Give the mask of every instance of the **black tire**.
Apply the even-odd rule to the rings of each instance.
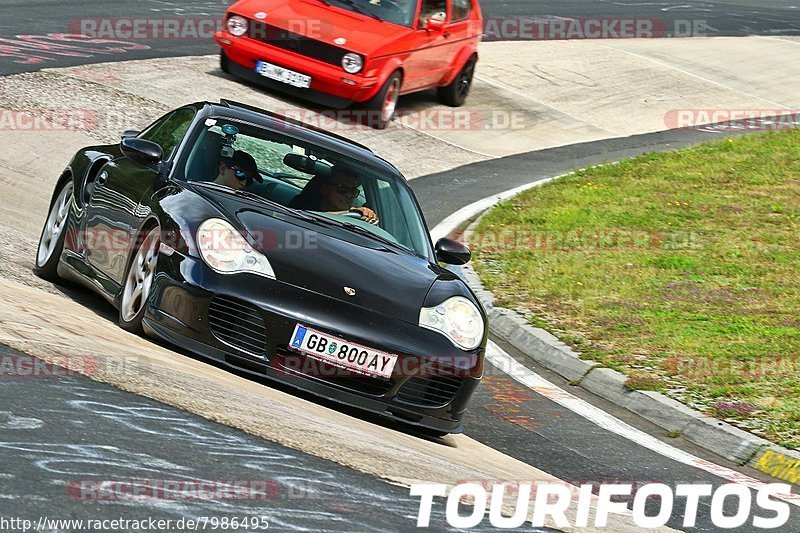
[[[437,91],[439,101],[443,104],[452,107],[459,107],[463,105],[470,91],[474,74],[475,65],[477,61],[474,56],[467,61],[458,74],[449,85],[443,87],[439,87]]]
[[[63,249],[64,242],[69,226],[71,207],[74,195],[74,186],[71,178],[61,183],[52,197],[47,218],[43,227],[36,253],[33,271],[37,276],[48,281],[56,282],[60,279],[57,273],[57,268]]]
[[[119,324],[121,328],[140,335],[144,332],[142,323],[149,299],[156,270],[160,243],[160,229],[158,225],[153,225],[143,230],[135,242],[128,264],[119,298]],[[141,292],[136,294],[136,284],[141,284]]]
[[[391,121],[395,114],[397,101],[402,84],[402,75],[399,71],[395,71],[390,75],[380,91],[372,98],[366,102],[364,106],[367,111],[365,118],[365,124],[375,129],[385,129]]]
[[[224,51],[220,51],[220,68],[223,72],[228,73],[230,73],[230,69],[229,62],[230,61]]]

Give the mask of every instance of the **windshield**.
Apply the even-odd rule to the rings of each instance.
[[[324,0],[329,4],[393,23],[406,26],[412,26],[413,21],[416,8],[416,0]]]
[[[428,237],[420,214],[409,188],[402,179],[339,154],[253,125],[225,118],[207,119],[192,136],[193,143],[184,162],[176,169],[175,178],[188,181],[211,183],[245,193],[250,198],[259,198],[279,204],[318,224],[335,229],[335,234],[353,242],[361,242],[365,236],[376,242],[429,259],[431,255]]]

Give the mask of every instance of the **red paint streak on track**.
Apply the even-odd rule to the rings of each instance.
[[[89,58],[98,55],[106,55],[131,51],[149,49],[149,45],[117,40],[89,38],[78,34],[53,33],[44,35],[18,35],[14,38],[6,38],[0,37],[0,57],[8,57],[15,58],[14,62],[20,64],[36,64],[56,59],[56,56]]]

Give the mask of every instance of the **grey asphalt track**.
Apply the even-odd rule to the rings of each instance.
[[[220,20],[229,3],[222,0],[189,0],[180,2],[167,0],[123,0],[116,2],[101,0],[85,0],[78,2],[65,2],[61,0],[0,0],[0,75],[40,70],[46,68],[131,59],[213,54],[218,50],[206,31],[195,37],[190,34],[186,37],[161,40],[120,38],[120,42],[80,42],[47,35],[80,32],[81,21],[89,19],[162,20],[190,19],[198,22]],[[696,1],[665,0],[648,2],[622,2],[614,0],[515,0],[495,1],[481,0],[484,16],[498,23],[507,18],[538,18],[651,20],[658,36],[800,35],[800,9],[797,2],[789,0],[718,0]],[[501,32],[499,39],[516,38]],[[105,33],[98,36],[106,40],[114,37]]]
[[[265,520],[270,530],[343,531],[403,531],[415,528],[420,499],[410,496],[408,490],[326,460],[303,454],[141,397],[111,387],[80,376],[59,375],[54,369],[52,375],[0,375],[0,519],[55,520],[173,520],[169,531],[179,531],[178,519],[209,520],[232,519]],[[432,531],[450,531],[444,516],[444,501],[437,499],[430,522]],[[21,369],[28,359],[26,355],[0,344],[0,361],[23,360],[15,365]],[[79,528],[51,527],[41,531],[75,530]],[[102,528],[102,532],[125,531],[129,528]]]

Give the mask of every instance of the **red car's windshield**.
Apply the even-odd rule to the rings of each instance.
[[[319,0],[331,4],[381,20],[405,26],[412,26],[417,4],[417,0]]]

